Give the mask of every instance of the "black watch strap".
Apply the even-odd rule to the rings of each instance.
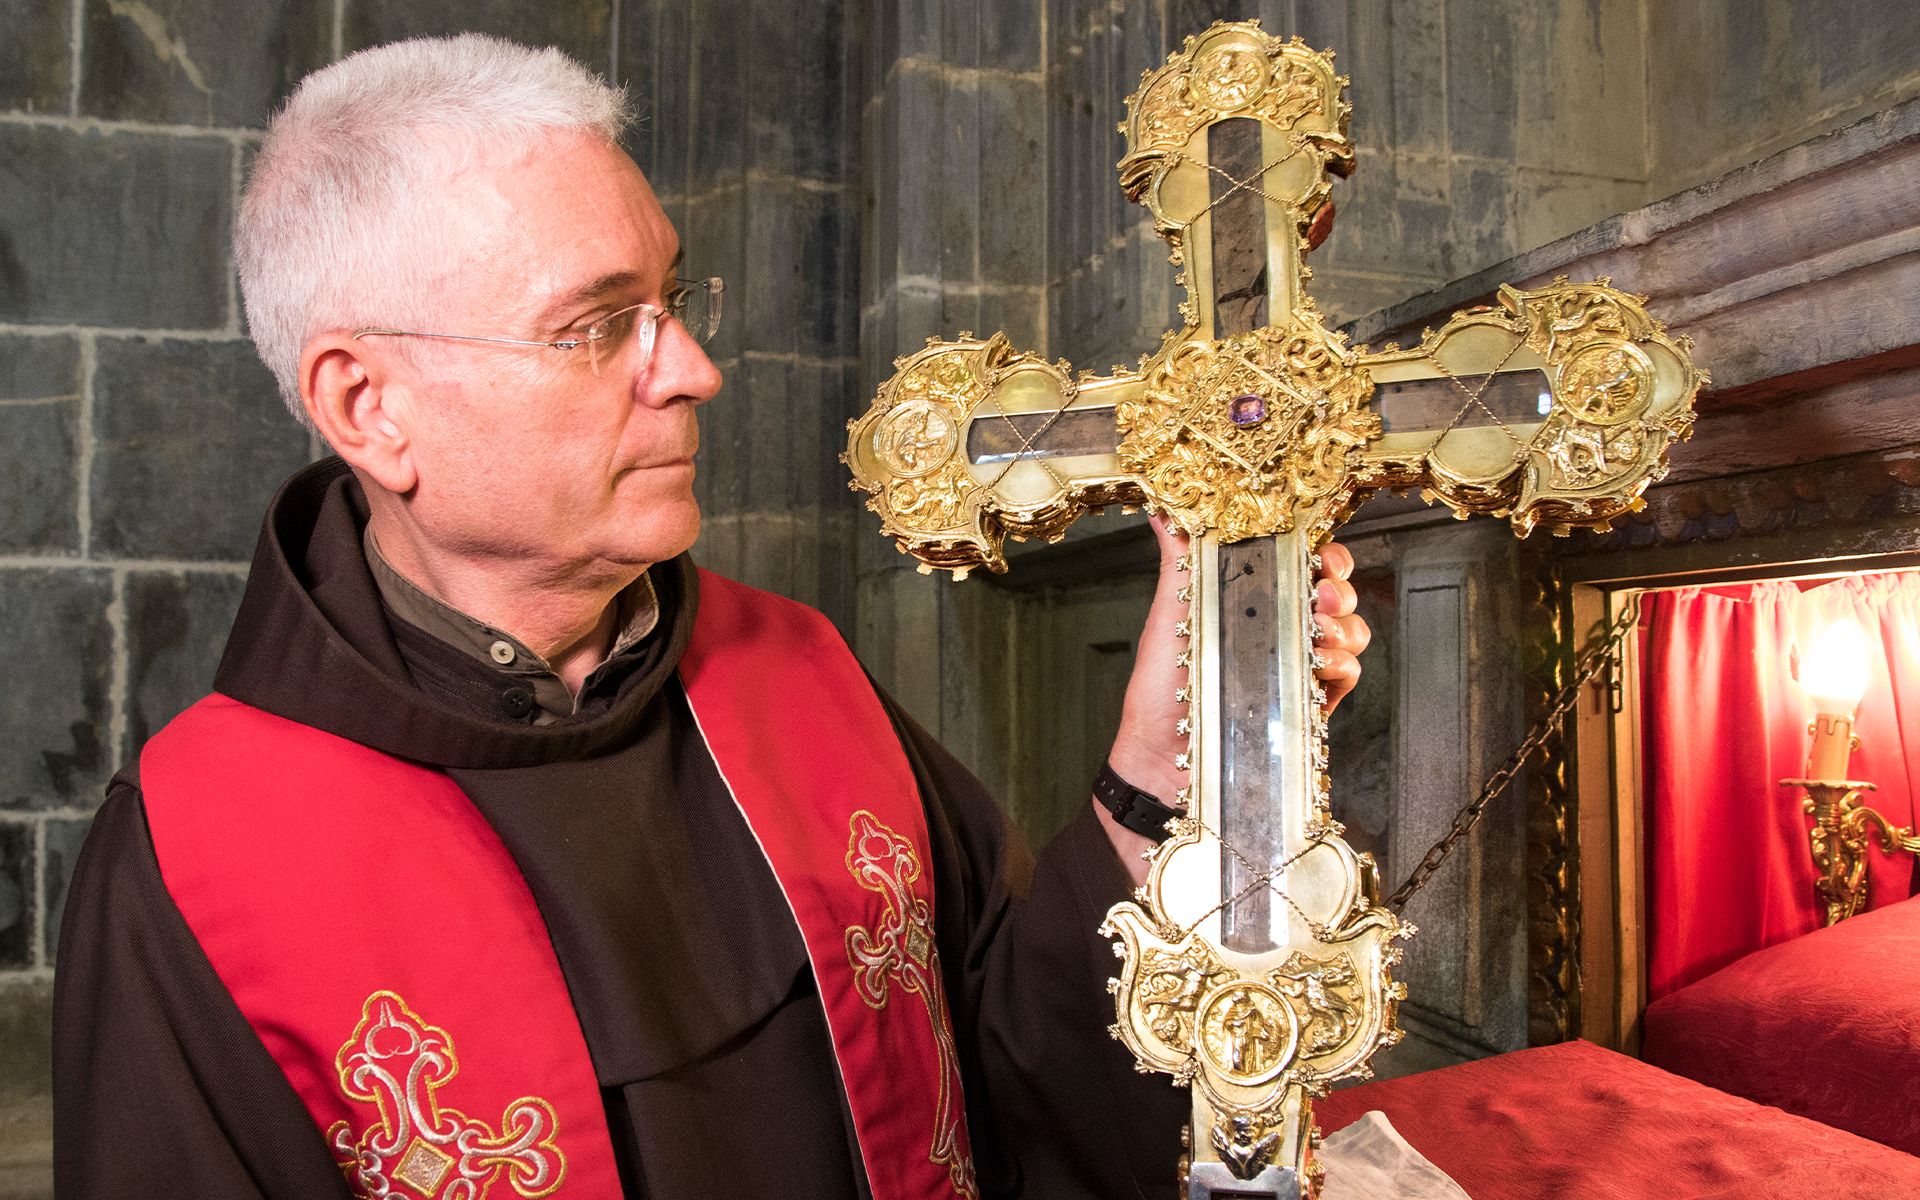
[[[1130,784],[1116,773],[1110,764],[1103,764],[1092,784],[1093,797],[1111,813],[1116,822],[1124,828],[1158,842],[1166,840],[1169,836],[1166,822],[1182,815],[1179,810],[1169,807],[1154,796]]]

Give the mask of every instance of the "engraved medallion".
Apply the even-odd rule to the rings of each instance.
[[[1559,369],[1560,392],[1571,415],[1596,425],[1614,425],[1633,419],[1644,411],[1653,397],[1654,367],[1644,350],[1628,342],[1610,339],[1591,343],[1572,351]]]
[[[1227,112],[1244,107],[1265,89],[1269,78],[1268,68],[1264,56],[1256,51],[1241,47],[1227,47],[1209,55],[1197,65],[1190,86],[1199,99],[1221,112]]]
[[[951,458],[958,445],[957,427],[948,414],[928,400],[914,400],[894,410],[875,432],[876,447],[882,460],[898,475],[904,478],[917,478],[935,469]]]
[[[1244,1085],[1260,1084],[1294,1059],[1298,1034],[1298,1020],[1291,1007],[1275,990],[1259,982],[1241,981],[1215,991],[1202,1005],[1199,1016],[1200,1042],[1213,1068],[1231,1082]]]

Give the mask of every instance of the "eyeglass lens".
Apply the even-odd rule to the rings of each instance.
[[[673,313],[693,337],[703,344],[710,341],[717,331],[722,315],[722,301],[725,285],[719,276],[698,280],[678,280],[679,291]]]
[[[718,276],[698,281],[680,280],[667,310],[639,307],[624,311],[608,324],[607,337],[591,339],[587,344],[592,372],[598,375],[608,357],[619,352],[630,327],[637,341],[637,369],[643,371],[649,367],[659,333],[659,322],[671,314],[697,342],[704,344],[711,340],[719,325],[724,284]]]

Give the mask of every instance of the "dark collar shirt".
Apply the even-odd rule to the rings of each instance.
[[[658,625],[659,603],[648,575],[644,572],[615,598],[618,633],[610,650],[575,694],[545,660],[512,635],[480,621],[439,600],[402,575],[384,558],[370,524],[362,534],[365,558],[399,652],[414,682],[424,689],[507,720],[543,725],[606,705],[622,678],[641,662],[640,644]]]

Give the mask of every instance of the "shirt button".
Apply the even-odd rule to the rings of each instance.
[[[502,711],[511,718],[520,719],[531,713],[534,707],[534,696],[530,689],[518,685],[507,689],[501,693],[499,701]]]
[[[491,657],[500,665],[511,665],[514,661],[517,653],[511,644],[504,640],[497,640],[492,643],[490,650]]]

